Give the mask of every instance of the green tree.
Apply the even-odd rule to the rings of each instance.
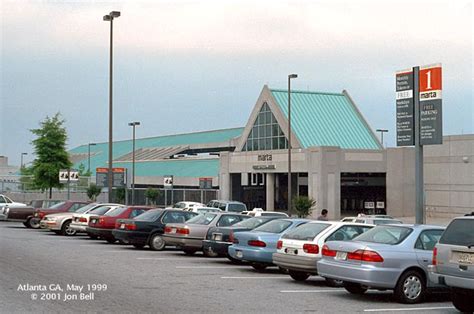
[[[113,191],[115,198],[115,200],[119,203],[123,204],[125,201],[126,192],[125,188],[121,187],[114,189]]]
[[[293,201],[293,208],[297,213],[299,218],[304,218],[310,215],[316,203],[316,201],[312,199],[305,196],[297,196]]]
[[[90,184],[86,191],[87,195],[91,201],[96,201],[98,195],[99,196],[100,194],[102,189],[95,184]]]
[[[33,162],[32,166],[33,182],[34,186],[42,190],[49,190],[49,198],[52,198],[52,188],[60,188],[63,186],[59,182],[59,171],[62,169],[69,169],[72,165],[66,150],[67,133],[64,125],[65,120],[61,119],[60,113],[56,113],[53,117],[47,117],[40,124],[40,128],[29,130],[37,137],[32,142],[35,152],[36,158]]]
[[[145,196],[148,202],[149,201],[152,205],[156,205],[156,202],[161,193],[160,192],[159,190],[155,188],[149,187],[145,192]]]

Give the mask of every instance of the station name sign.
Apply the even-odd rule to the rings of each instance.
[[[442,144],[442,71],[441,64],[430,65],[396,72],[396,115],[397,137],[397,146],[410,146],[415,145],[415,136],[419,136],[420,145],[425,145]],[[415,134],[415,101],[419,101],[419,134]],[[415,83],[415,71],[417,71],[418,79]],[[415,94],[415,90],[418,90],[418,94]]]
[[[258,161],[272,161],[272,155],[270,154],[260,154],[262,155],[258,155],[257,158]]]

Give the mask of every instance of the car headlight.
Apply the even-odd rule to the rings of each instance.
[[[38,217],[39,215],[36,211],[34,214],[34,217]]]

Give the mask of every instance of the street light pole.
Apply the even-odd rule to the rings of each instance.
[[[21,153],[21,160],[20,169],[23,169],[23,156],[27,155],[27,153]]]
[[[91,148],[89,147],[94,146],[97,144],[95,143],[89,143],[88,146],[88,172],[90,177],[90,164],[91,152]]]
[[[120,11],[113,11],[103,17],[103,21],[110,21],[110,44],[109,67],[109,130],[108,165],[108,200],[111,204],[112,200],[113,174],[112,170],[113,168],[113,131],[113,124],[112,126],[113,118],[113,22],[114,18],[118,18],[120,15]]]
[[[134,122],[127,123],[129,124],[127,125],[132,126],[133,131],[132,132],[132,200],[131,205],[134,205],[135,201],[135,127],[140,125],[140,122],[136,121]]]
[[[384,137],[384,133],[386,133],[389,131],[386,129],[378,129],[375,131],[380,132],[381,136],[381,139],[382,147],[384,147],[384,140],[383,142]]]
[[[291,173],[292,175],[291,168],[291,79],[299,77],[296,75],[298,74],[291,74],[289,75],[288,76],[288,214],[291,218],[292,195],[292,189],[291,184],[292,186]]]

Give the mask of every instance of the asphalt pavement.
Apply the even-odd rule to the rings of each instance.
[[[280,273],[277,268],[270,268],[264,272],[257,272],[247,265],[234,265],[224,258],[206,258],[199,254],[188,256],[173,248],[158,253],[146,249],[138,250],[130,246],[108,243],[98,240],[90,240],[87,236],[64,237],[47,231],[27,229],[20,223],[0,222],[0,313],[83,313],[87,312],[106,313],[303,313],[311,312],[324,313],[398,313],[402,312],[429,313],[457,313],[446,294],[433,294],[423,304],[409,305],[396,303],[390,291],[371,291],[361,296],[350,295],[342,288],[328,288],[321,277],[311,277],[307,282],[296,282],[287,275]]]

